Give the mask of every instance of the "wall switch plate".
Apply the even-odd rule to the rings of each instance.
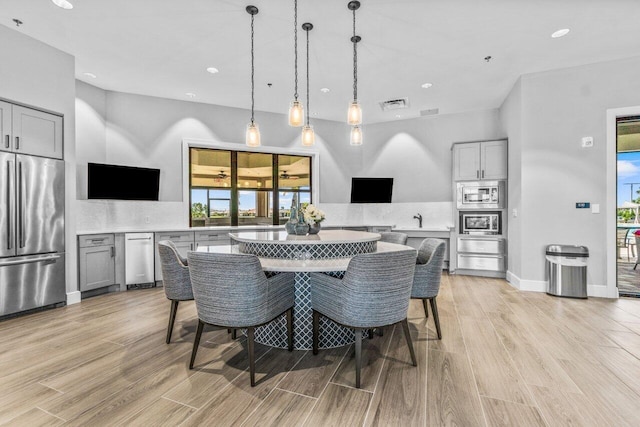
[[[600,205],[598,204],[593,204],[592,207],[592,214],[599,214],[600,212]]]
[[[512,209],[512,214],[513,218],[517,218],[518,216],[518,210],[516,209]]]
[[[593,147],[594,143],[593,137],[583,137],[581,141],[581,144],[582,148],[589,148]]]

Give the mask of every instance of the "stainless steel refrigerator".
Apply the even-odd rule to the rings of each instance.
[[[65,264],[64,201],[65,197],[64,172],[64,161],[5,152],[0,153],[0,317],[15,313],[66,301]]]

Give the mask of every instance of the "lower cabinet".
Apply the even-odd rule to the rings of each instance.
[[[86,291],[100,288],[110,286],[115,284],[115,255],[114,234],[104,234],[102,235],[91,235],[81,236],[78,238],[79,254],[79,283],[80,291]]]

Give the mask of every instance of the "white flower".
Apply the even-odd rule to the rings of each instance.
[[[313,226],[315,223],[319,223],[325,219],[325,213],[321,210],[311,204],[309,204],[303,208],[303,215],[305,222]]]

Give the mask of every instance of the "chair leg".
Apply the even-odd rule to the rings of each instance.
[[[429,300],[431,305],[432,310],[438,338],[440,340],[442,337],[437,308],[436,299],[435,297]]]
[[[378,330],[378,334],[381,338],[383,335],[383,330],[384,328],[382,327],[377,328]]]
[[[179,301],[177,300],[171,300],[171,304],[170,315],[167,333],[166,339],[166,343],[169,344],[171,339],[172,331],[175,321],[178,305]]]
[[[237,338],[237,329],[233,328],[231,332],[231,336],[232,340],[236,340]]]
[[[404,332],[404,333],[410,353],[413,365],[413,366],[417,366],[417,362],[411,337],[407,318],[406,318],[402,321],[401,321]]]
[[[361,388],[361,362],[362,364],[361,356],[362,338],[362,334],[363,330],[359,328],[355,328],[355,344],[356,378],[356,388]]]
[[[425,314],[425,318],[428,319],[429,315],[428,314],[428,310],[427,299],[422,299],[423,306]]]
[[[199,319],[196,334],[194,341],[191,358],[189,366],[189,369],[193,369],[194,364],[197,351],[201,337],[203,331],[204,323],[203,321]]]
[[[635,270],[638,265],[637,261],[634,266],[633,270]]]
[[[368,335],[369,339],[373,339],[374,335],[374,329],[372,328],[370,329],[368,329]]]
[[[316,310],[312,310],[312,352],[314,355],[318,355],[319,339],[319,314]]]
[[[255,364],[254,341],[254,327],[248,327],[247,330],[248,356],[249,360],[250,382],[252,387],[256,386],[255,385]]]
[[[293,351],[293,307],[288,310],[287,311],[287,327],[288,347],[288,351]]]

